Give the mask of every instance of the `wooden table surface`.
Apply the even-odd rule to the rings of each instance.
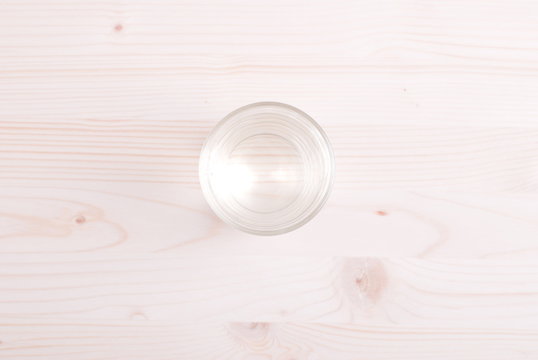
[[[0,0],[0,360],[149,360],[248,359],[253,360],[538,359],[538,1],[492,0],[250,1]],[[312,115],[326,131],[334,147],[337,170],[333,194],[316,219],[293,233],[274,237],[258,237],[238,232],[216,218],[203,198],[197,176],[198,156],[204,139],[218,120],[236,108],[256,101],[279,101],[293,105]]]

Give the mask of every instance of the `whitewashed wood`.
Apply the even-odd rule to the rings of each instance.
[[[444,190],[538,192],[538,129],[529,128],[441,127],[407,126],[365,126],[328,121],[326,128],[334,148],[337,168],[335,188],[362,189],[395,187],[402,189],[431,188]],[[83,180],[117,182],[173,183],[198,189],[198,159],[202,144],[215,122],[199,120],[153,121],[126,121],[89,120],[77,122],[53,122],[45,121],[25,122],[4,120],[0,125],[0,162],[2,166],[0,181],[15,180],[33,181],[68,180],[72,183]]]
[[[536,79],[536,5],[531,1],[455,1],[432,4],[424,1],[387,1],[241,2],[214,1],[210,3],[163,1],[142,2],[100,1],[56,1],[52,4],[3,0],[2,5],[2,27],[0,36],[2,80],[0,115],[19,121],[62,120],[164,120],[195,119],[216,120],[231,109],[253,101],[274,100],[289,102],[310,112],[326,126],[336,119],[345,123],[394,124],[513,126],[536,126],[537,104],[533,101],[538,90]]]
[[[456,331],[467,328],[500,328],[505,327],[538,330],[538,265],[530,262],[517,264],[500,260],[437,260],[357,258],[246,256],[219,256],[198,257],[184,256],[66,255],[47,256],[9,255],[0,266],[0,318],[16,323],[22,319],[110,320],[121,321],[140,319],[184,322],[207,321],[279,322],[286,321],[344,323],[384,326],[442,327]]]
[[[502,253],[535,255],[537,221],[532,214],[536,206],[538,139],[536,131],[535,77],[532,29],[535,25],[527,3],[476,2],[462,15],[456,11],[462,2],[435,4],[407,1],[389,3],[351,2],[198,4],[169,2],[57,2],[47,7],[4,0],[0,41],[2,69],[0,73],[0,181],[5,195],[16,197],[3,201],[2,219],[11,226],[1,234],[7,239],[0,244],[1,252],[50,252],[83,251],[115,245],[116,250],[170,250],[189,243],[202,252],[230,251],[283,254],[328,253],[335,255],[488,256]],[[276,240],[272,247],[222,226],[211,214],[199,192],[196,173],[198,153],[204,138],[218,119],[237,106],[257,100],[278,100],[295,104],[313,115],[326,129],[334,145],[337,163],[336,190],[324,213],[307,228]],[[38,208],[40,219],[49,217],[58,205],[70,208],[59,230],[32,224]],[[99,212],[99,220],[71,229],[80,209],[73,201]],[[91,245],[84,239],[95,238],[95,230],[105,234]],[[337,243],[325,241],[336,230]],[[84,21],[75,21],[78,11],[84,11]],[[505,19],[501,33],[495,21]],[[101,200],[95,191],[108,193]],[[154,204],[163,199],[172,205]],[[508,12],[515,21],[505,22]],[[129,201],[125,195],[143,198]],[[43,187],[36,191],[24,185]]]
[[[532,359],[537,357],[536,257],[538,253],[538,73],[538,3],[524,0],[378,1],[145,1],[32,1],[0,0],[0,339],[0,358],[13,359],[358,359]],[[260,239],[228,228],[212,215],[201,195],[196,176],[197,157],[204,138],[217,121],[232,110],[247,103],[271,100],[289,103],[307,111],[326,129],[335,149],[337,168],[335,190],[325,209],[310,224],[288,235]]]
[[[120,183],[114,186],[103,182],[91,184],[83,183],[80,188],[63,181],[63,186],[5,186],[0,189],[0,254],[19,253],[49,254],[56,253],[105,252],[125,253],[170,252],[194,255],[292,255],[391,256],[491,258],[535,258],[538,251],[538,197],[530,194],[505,194],[452,192],[402,191],[392,189],[363,191],[335,190],[329,202],[318,216],[307,225],[291,233],[268,238],[246,234],[225,225],[210,211],[199,190],[167,185]]]
[[[9,359],[32,359],[39,358],[99,360],[125,360],[129,359],[162,360],[190,359],[199,360],[259,359],[306,360],[334,359],[353,360],[362,358],[381,359],[482,359],[486,360],[523,359],[532,359],[536,357],[537,331],[505,327],[501,328],[466,327],[456,332],[451,329],[424,327],[393,327],[304,323],[275,323],[237,322],[223,323],[205,322],[185,323],[138,320],[115,322],[89,321],[32,321],[24,320],[16,324],[8,321],[0,323],[0,331],[4,333],[0,354]],[[111,348],[116,351],[111,355]]]

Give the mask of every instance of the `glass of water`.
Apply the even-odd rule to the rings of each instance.
[[[259,235],[275,235],[291,231],[303,225],[315,216],[326,202],[332,186],[334,174],[334,157],[328,138],[321,128],[310,116],[298,109],[288,105],[274,102],[262,102],[245,106],[234,111],[219,122],[206,140],[202,150],[199,165],[200,182],[205,197],[213,211],[224,221],[243,231]]]

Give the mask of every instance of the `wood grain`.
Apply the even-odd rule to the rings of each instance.
[[[307,225],[291,233],[269,238],[248,235],[223,224],[209,209],[199,190],[167,185],[120,183],[115,186],[104,183],[85,184],[84,188],[70,187],[65,181],[63,186],[5,186],[0,189],[0,254],[41,254],[94,252],[134,253],[175,253],[196,256],[231,254],[240,255],[274,255],[407,256],[443,258],[448,257],[534,259],[537,253],[538,219],[538,200],[535,195],[467,192],[402,191],[393,189],[362,191],[334,190],[330,201],[318,216]]]
[[[374,325],[391,327],[396,325],[452,328],[456,330],[468,327],[504,327],[538,329],[538,314],[534,305],[538,302],[538,266],[529,262],[520,264],[499,260],[419,260],[411,258],[365,258],[256,256],[194,257],[159,255],[133,256],[58,255],[49,257],[10,255],[0,265],[0,317],[15,323],[24,319],[106,320],[125,321],[135,318],[154,320],[196,321],[315,322]]]
[[[335,187],[360,190],[396,187],[402,189],[430,188],[457,191],[538,192],[538,129],[520,128],[498,128],[494,129],[465,127],[369,126],[339,124],[335,121],[326,127],[335,151],[337,170]],[[163,121],[95,121],[89,120],[76,122],[31,122],[3,121],[0,125],[0,163],[3,169],[0,180],[30,180],[39,181],[66,180],[72,183],[82,181],[170,183],[199,189],[198,176],[198,159],[202,144],[216,121]]]
[[[435,4],[425,1],[410,1],[266,2],[251,3],[214,1],[203,4],[169,1],[127,3],[120,1],[55,1],[51,5],[5,0],[2,4],[1,57],[1,116],[17,121],[132,120],[217,120],[233,109],[253,101],[270,100],[289,102],[309,112],[325,126],[336,120],[349,124],[379,124],[466,126],[536,126],[537,105],[533,100],[537,91],[535,4],[531,1],[458,1]]]
[[[512,261],[460,260],[432,261],[409,259],[282,257],[235,257],[105,256],[98,260],[95,255],[53,256],[9,255],[0,266],[1,290],[0,354],[8,358],[52,357],[56,359],[139,359],[304,359],[409,358],[474,359],[533,358],[537,353],[535,344],[538,339],[536,304],[538,291],[538,269],[534,263],[515,265]]]
[[[500,360],[508,358],[531,359],[536,357],[536,341],[538,337],[536,330],[509,328],[484,328],[468,327],[456,332],[450,329],[419,327],[389,327],[361,325],[343,325],[308,323],[212,322],[179,323],[139,320],[115,322],[89,321],[24,321],[20,323],[4,322],[0,325],[0,331],[5,332],[9,330],[0,347],[0,354],[9,359],[33,359],[48,356],[55,359],[113,360],[135,359],[160,360],[191,359],[249,359],[308,360],[331,359],[351,360],[360,358],[383,359],[489,359]],[[111,357],[111,349],[116,350]]]
[[[0,0],[0,359],[146,359],[150,360],[217,359],[337,360],[346,359],[534,359],[538,357],[538,271],[535,260],[538,255],[538,18],[538,3],[524,0],[455,0],[439,2],[416,0],[346,1],[176,1]],[[337,170],[334,191],[324,210],[308,225],[283,236],[261,238],[241,233],[226,226],[213,215],[202,196],[197,179],[198,154],[206,136],[220,119],[235,108],[257,101],[278,101],[294,105],[310,114],[327,132],[335,150]]]

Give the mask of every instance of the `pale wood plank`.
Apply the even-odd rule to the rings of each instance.
[[[308,111],[326,125],[337,119],[346,123],[360,124],[522,126],[537,127],[538,106],[535,101],[537,67],[535,3],[527,1],[454,1],[438,3],[415,1],[260,2],[234,2],[188,3],[175,1],[125,2],[116,0],[95,2],[65,1],[43,4],[3,0],[2,5],[0,76],[0,115],[5,119],[28,121],[51,119],[66,121],[91,119],[108,120],[142,119],[149,120],[205,119],[216,120],[232,109],[253,101],[274,100],[292,103]]]
[[[140,319],[126,322],[82,321],[47,321],[23,320],[19,322],[1,322],[0,330],[3,334],[0,355],[12,359],[37,359],[41,358],[93,360],[113,360],[141,359],[154,360],[191,359],[195,360],[264,359],[295,359],[318,360],[324,359],[353,360],[361,358],[376,359],[482,359],[486,360],[523,359],[534,359],[538,354],[536,349],[537,331],[507,327],[499,328],[467,327],[457,330],[434,327],[418,327],[318,324],[313,323],[213,322],[184,323],[147,321]]]
[[[496,129],[465,127],[460,128],[399,126],[367,126],[338,124],[325,126],[335,151],[337,169],[335,187],[360,190],[386,188],[420,189],[429,188],[441,190],[538,192],[538,130],[530,128],[500,128]],[[128,120],[120,121],[22,122],[5,120],[0,123],[0,181],[21,179],[37,181],[68,180],[71,184],[81,180],[162,183],[184,185],[198,189],[198,158],[204,140],[216,121],[142,121]]]
[[[58,255],[54,256],[4,255],[0,268],[0,319],[16,322],[22,319],[97,319],[123,321],[136,319],[181,321],[241,321],[268,322],[293,321],[362,324],[372,326],[444,327],[457,330],[471,328],[522,328],[538,330],[538,267],[532,260],[518,264],[500,260],[420,260],[409,258],[357,258],[258,256],[188,256],[142,255],[111,255]]]
[[[43,254],[89,252],[142,253],[152,252],[163,253],[170,252],[192,255],[311,255],[448,257],[533,258],[537,255],[538,221],[538,200],[535,195],[519,194],[416,191],[411,192],[392,189],[363,191],[335,190],[329,202],[319,215],[307,225],[291,233],[269,238],[245,234],[224,224],[212,213],[199,190],[161,184],[157,187],[153,184],[95,182],[84,183],[82,189],[63,181],[62,186],[5,185],[0,188],[0,253],[26,253]]]

